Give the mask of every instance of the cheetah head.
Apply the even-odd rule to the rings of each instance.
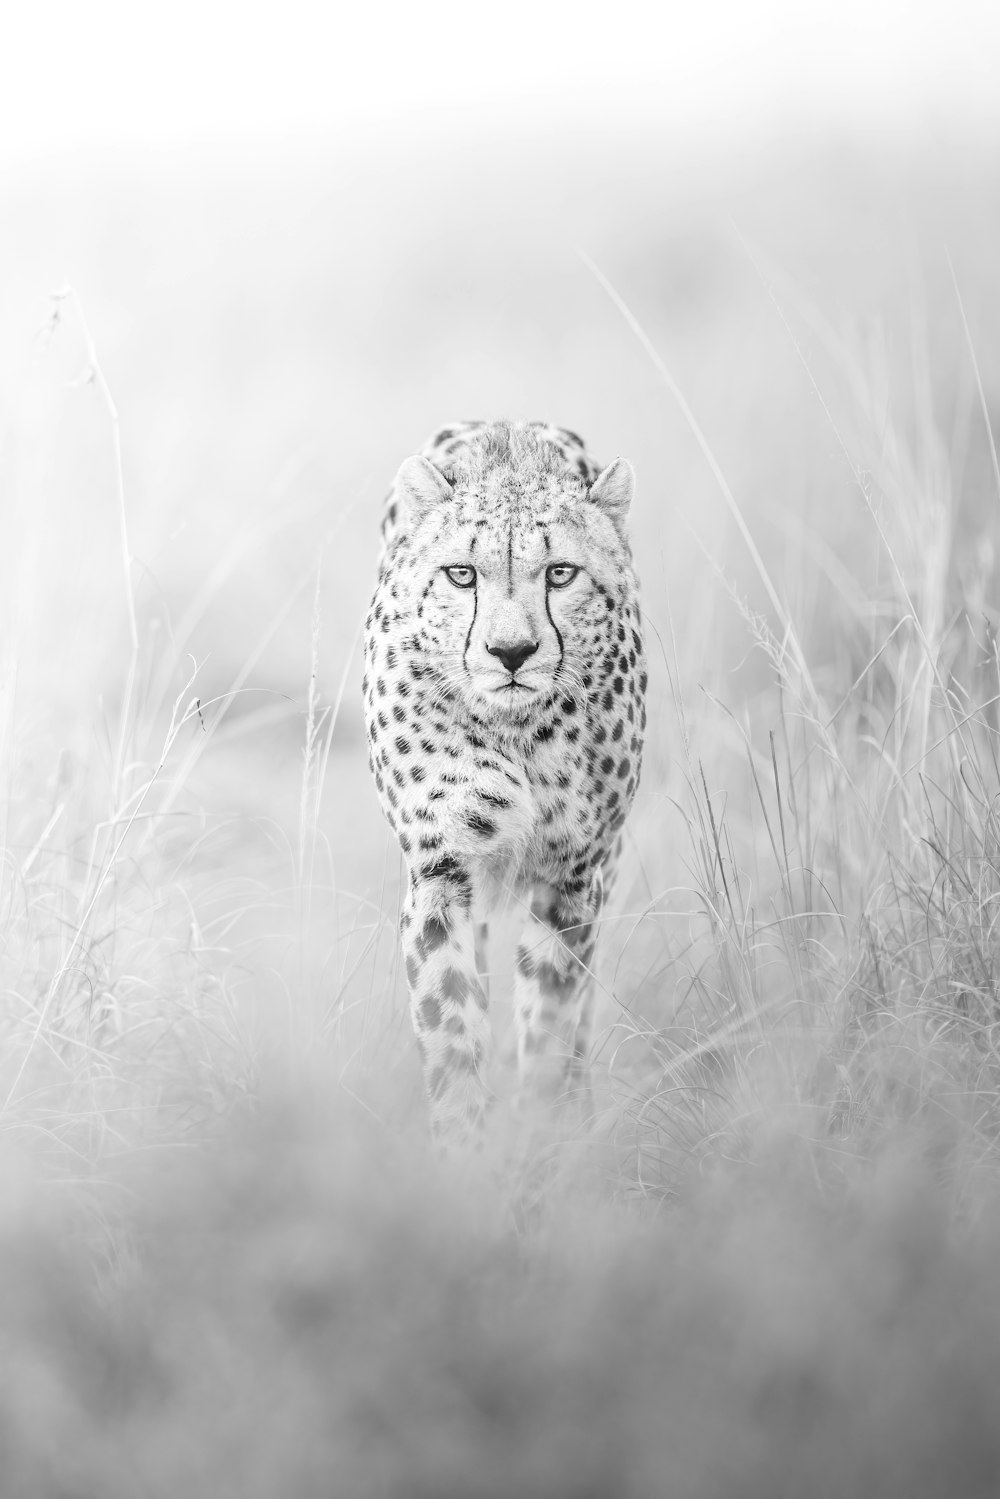
[[[533,483],[513,469],[478,476],[445,475],[423,456],[404,461],[395,488],[405,510],[408,544],[398,586],[407,595],[416,648],[445,693],[471,706],[480,717],[519,725],[542,715],[556,693],[572,698],[586,694],[592,673],[609,650],[633,573],[624,525],[634,489],[634,474],[629,462],[617,459],[590,484],[569,469]]]

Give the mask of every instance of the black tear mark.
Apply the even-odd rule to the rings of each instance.
[[[473,598],[473,614],[467,634],[463,650],[463,667],[468,671],[467,657],[476,620],[478,609],[478,574],[477,579],[472,588]]]
[[[561,669],[564,658],[564,645],[563,638],[553,619],[550,606],[551,591],[546,587],[545,600],[545,607],[548,620],[558,642],[559,656],[553,674],[557,676]]]

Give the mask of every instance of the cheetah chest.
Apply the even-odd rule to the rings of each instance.
[[[444,796],[436,799],[436,820],[447,845],[480,869],[493,883],[518,885],[557,880],[568,863],[572,863],[580,848],[591,845],[595,832],[593,811],[582,760],[558,739],[510,753],[468,747],[443,774]]]

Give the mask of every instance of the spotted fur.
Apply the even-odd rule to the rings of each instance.
[[[527,920],[515,957],[514,994],[521,1089],[537,1096],[556,1096],[585,1059],[588,1045],[591,973],[599,919],[641,767],[646,679],[637,585],[624,526],[634,482],[631,467],[619,459],[601,472],[575,433],[541,423],[467,422],[445,427],[401,467],[385,508],[379,581],[366,623],[365,713],[375,787],[406,860],[409,885],[401,920],[401,940],[433,1126],[442,1133],[475,1129],[484,1114],[488,1037],[484,919],[503,890],[522,902]]]

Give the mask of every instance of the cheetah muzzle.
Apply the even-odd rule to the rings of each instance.
[[[514,991],[520,1088],[525,1096],[555,1098],[584,1070],[590,1039],[593,958],[599,922],[639,775],[645,719],[646,675],[636,582],[625,527],[635,476],[622,459],[601,470],[574,433],[542,423],[468,422],[444,428],[401,466],[386,504],[379,580],[366,624],[365,708],[371,767],[381,804],[407,862],[408,890],[401,919],[401,942],[434,1131],[451,1138],[477,1132],[485,1111],[484,1071],[489,1037],[485,972],[486,914],[500,891],[512,892],[529,913],[516,953]]]

